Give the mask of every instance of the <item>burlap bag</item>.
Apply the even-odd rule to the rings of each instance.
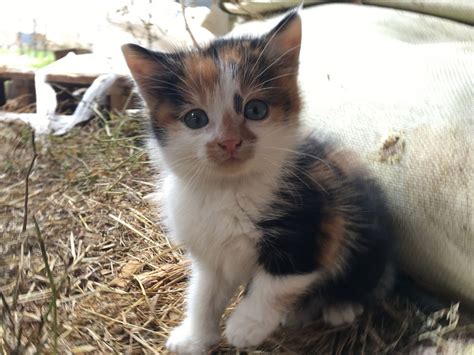
[[[305,103],[304,118],[309,127],[323,135],[333,135],[357,152],[365,159],[387,194],[395,231],[400,240],[399,256],[402,266],[416,278],[441,294],[474,307],[474,110],[474,29],[469,26],[433,17],[395,10],[365,6],[341,5],[325,5],[303,11],[303,37],[300,78]],[[255,32],[267,30],[275,21],[264,24],[247,24],[236,27],[235,32]]]

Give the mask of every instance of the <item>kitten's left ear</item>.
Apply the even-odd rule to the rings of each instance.
[[[165,55],[159,52],[153,52],[135,44],[127,44],[122,46],[122,51],[127,64],[134,79],[140,86],[144,86],[149,78],[163,70],[165,67],[163,63],[165,59]]]
[[[302,27],[301,18],[299,14],[299,7],[289,12],[266,36],[268,48],[271,54],[277,57],[281,56],[285,58],[284,62],[290,64],[297,65],[300,51],[302,34]]]

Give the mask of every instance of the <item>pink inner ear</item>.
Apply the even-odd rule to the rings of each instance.
[[[122,49],[126,62],[134,78],[139,82],[141,78],[148,77],[153,74],[153,72],[157,70],[157,66],[155,62],[153,62],[150,58],[146,58],[142,55],[136,53],[135,50],[128,45],[123,45]]]
[[[151,73],[150,63],[149,65],[146,60],[136,55],[132,54],[131,56],[126,57],[127,64],[133,76],[137,79],[137,77],[142,77],[149,76]]]
[[[290,56],[297,58],[299,57],[302,33],[302,26],[301,19],[299,15],[298,15],[293,18],[281,29],[275,33],[274,37],[270,39],[270,45],[273,52],[277,54],[281,54],[286,53]]]

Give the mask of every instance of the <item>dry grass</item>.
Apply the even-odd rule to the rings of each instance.
[[[97,119],[63,137],[45,137],[36,140],[38,157],[29,177],[29,203],[26,230],[22,231],[25,208],[25,178],[33,156],[30,131],[27,127],[13,123],[0,125],[0,278],[1,350],[5,353],[165,353],[164,343],[168,333],[182,318],[183,295],[187,280],[187,264],[181,251],[169,243],[160,227],[160,217],[147,200],[147,195],[153,192],[153,174],[142,146],[143,139],[137,119],[126,117],[113,117],[108,121]],[[429,317],[415,310],[413,306],[390,301],[386,305],[365,314],[356,325],[330,329],[317,320],[302,329],[282,331],[272,337],[260,350],[290,353],[404,353],[416,350],[420,345],[435,346],[441,350],[474,332],[472,325],[458,325],[458,310],[452,309]],[[224,344],[220,344],[216,352],[233,351]],[[33,216],[39,225],[36,230]]]

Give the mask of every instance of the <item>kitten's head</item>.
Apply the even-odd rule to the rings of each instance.
[[[232,178],[261,170],[278,163],[296,143],[300,104],[297,77],[301,39],[301,20],[297,12],[291,12],[270,32],[259,37],[229,38],[218,39],[205,48],[171,53],[152,52],[136,45],[124,45],[123,50],[127,63],[150,112],[151,128],[162,158],[166,164],[176,175],[191,179],[200,174]]]

